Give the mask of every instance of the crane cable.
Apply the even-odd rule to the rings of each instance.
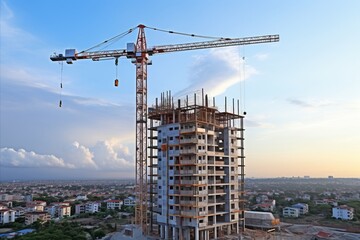
[[[104,41],[103,42],[96,45],[80,52],[78,53],[80,54],[86,52],[87,52],[96,48],[98,48],[103,45],[108,44],[101,49],[103,49],[111,45],[122,38],[129,34],[133,32],[137,27],[133,27],[135,28],[132,28],[111,38]]]
[[[62,93],[63,85],[62,81],[63,75],[63,61],[61,61],[60,63],[59,61],[60,67],[60,97],[59,106],[61,109],[62,105]]]
[[[179,32],[168,30],[161,29],[152,27],[144,26],[147,28],[152,30],[164,32],[174,34],[187,36],[201,38],[213,39],[217,40],[221,40],[225,39],[229,40],[230,38],[217,37],[209,36],[208,36],[193,34]]]
[[[135,29],[139,28],[139,25],[128,30],[108,39],[96,45],[85,50],[79,52],[78,54],[84,53],[100,47],[103,46],[100,50],[100,51],[108,47],[127,35],[133,32]],[[165,32],[167,33],[180,35],[193,37],[210,39],[219,40],[230,40],[231,38],[218,37],[201,35],[193,34],[186,33],[169,30],[167,30],[151,27],[146,26],[144,27],[155,31]]]

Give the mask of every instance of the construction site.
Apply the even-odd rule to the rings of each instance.
[[[194,50],[275,42],[279,41],[279,35],[270,35],[240,38],[217,38],[164,30],[153,28],[141,24],[90,49],[78,53],[75,49],[67,49],[64,54],[54,54],[49,58],[53,61],[58,61],[70,64],[77,60],[88,59],[95,61],[113,59],[117,67],[119,57],[125,57],[135,64],[136,72],[136,141],[135,146],[136,152],[135,165],[136,187],[135,192],[136,200],[134,225],[126,229],[126,236],[136,239],[168,239],[199,240],[220,239],[229,236],[238,236],[245,231],[246,224],[244,198],[245,157],[244,150],[244,122],[245,112],[240,112],[239,100],[224,98],[223,107],[216,105],[215,98],[211,98],[203,91],[175,100],[170,91],[162,94],[150,108],[147,103],[148,85],[148,77],[147,66],[153,64],[149,57],[155,54]],[[148,48],[144,28],[153,30],[192,37],[209,38],[214,39],[209,41],[156,46]],[[128,43],[126,49],[93,51],[93,49],[106,45],[133,32],[137,27],[138,35],[136,43]],[[270,220],[271,228],[279,222]],[[118,86],[118,79],[115,79],[115,86]]]

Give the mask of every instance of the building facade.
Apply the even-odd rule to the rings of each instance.
[[[37,221],[40,221],[42,223],[46,223],[44,222],[50,221],[51,217],[47,212],[43,211],[41,212],[29,212],[25,214],[25,225],[30,225]]]
[[[286,208],[283,208],[283,216],[286,217],[292,217],[296,218],[300,216],[300,212],[299,208],[288,207],[284,207]]]
[[[0,208],[0,224],[4,224],[8,223],[15,222],[15,211],[14,211],[6,208],[2,208],[1,210]]]
[[[170,95],[162,98],[161,102],[149,110],[149,117],[152,121],[150,138],[156,142],[149,145],[158,154],[150,153],[150,161],[154,167],[153,171],[157,177],[156,181],[149,181],[153,186],[153,202],[157,202],[156,211],[156,221],[159,227],[159,234],[161,239],[189,239],[201,240],[214,239],[228,234],[237,233],[244,227],[243,184],[244,167],[243,142],[243,120],[244,116],[234,112],[221,112],[214,106],[210,107],[207,96],[202,95],[202,104],[196,104],[196,95],[191,105],[188,99],[182,104],[180,99],[175,107]],[[154,127],[155,122],[158,126]]]
[[[76,204],[75,207],[75,214],[88,213],[94,213],[99,212],[100,204],[97,202],[88,202],[86,203]]]
[[[108,200],[106,201],[107,207],[107,209],[121,209],[122,201],[120,200]]]
[[[302,215],[306,214],[310,211],[309,210],[308,204],[302,203],[298,203],[291,206],[293,208],[298,208],[299,210],[299,214]]]
[[[354,209],[345,205],[340,205],[342,206],[334,207],[332,209],[332,217],[337,219],[348,220],[352,220],[354,216]]]

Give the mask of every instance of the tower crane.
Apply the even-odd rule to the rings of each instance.
[[[274,42],[279,42],[279,35],[269,35],[240,38],[221,38],[214,40],[208,41],[156,46],[148,48],[146,41],[145,33],[144,29],[150,27],[141,24],[137,26],[138,30],[138,34],[136,43],[128,43],[126,49],[98,51],[84,51],[77,53],[75,49],[66,49],[64,54],[55,54],[49,57],[53,61],[66,61],[66,63],[71,64],[76,60],[89,59],[96,61],[107,59],[115,59],[116,63],[119,57],[125,57],[132,60],[136,68],[136,167],[135,171],[136,179],[136,186],[135,193],[136,197],[135,218],[135,224],[139,225],[145,233],[147,222],[147,131],[147,80],[148,76],[147,71],[147,66],[151,64],[150,56],[156,54],[202,49],[223,47],[256,44]],[[129,30],[129,33],[136,29],[134,28]],[[196,36],[192,34],[186,34],[184,35]],[[155,28],[150,29],[159,30]],[[170,33],[175,33],[170,31]]]

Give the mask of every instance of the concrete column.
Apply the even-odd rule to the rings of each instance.
[[[185,228],[184,231],[184,240],[191,240],[190,237],[190,229],[189,228]]]
[[[164,226],[162,225],[160,225],[160,236],[163,240],[165,237],[164,230]]]
[[[165,239],[168,239],[169,237],[169,226],[167,225],[165,225]]]
[[[237,221],[236,226],[236,233],[239,234],[239,223]]]
[[[199,231],[198,227],[195,227],[195,240],[199,240]]]
[[[227,230],[227,235],[231,235],[231,225],[228,225]]]
[[[214,232],[214,238],[217,239],[218,238],[217,231],[217,227],[215,225]]]
[[[174,240],[179,239],[178,232],[177,233],[177,229],[178,228],[174,227],[172,229],[172,234],[173,236],[172,237]]]

